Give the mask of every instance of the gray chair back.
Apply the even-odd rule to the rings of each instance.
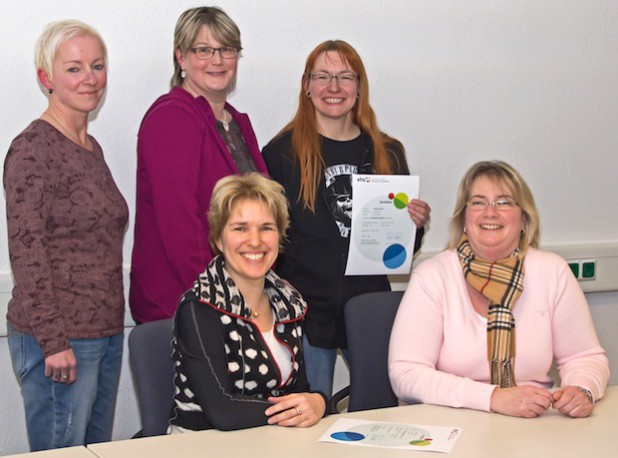
[[[350,361],[350,378],[348,411],[354,411],[397,406],[398,400],[391,387],[388,372],[388,350],[391,331],[397,310],[404,292],[393,292],[389,291],[363,294],[350,299],[346,304],[345,313],[345,319]]]
[[[173,403],[174,388],[173,381],[174,374],[173,367],[171,341],[173,333],[173,319],[166,319],[142,324],[135,327],[130,334],[128,340],[130,365],[137,396],[142,427],[142,431],[135,436],[142,437],[153,436],[165,434],[169,423],[169,419]]]

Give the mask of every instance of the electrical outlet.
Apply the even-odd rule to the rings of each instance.
[[[592,259],[581,260],[582,265],[581,274],[581,280],[594,280],[596,277],[596,260]]]
[[[570,260],[569,259],[568,264],[572,272],[576,279],[580,278],[579,277],[580,271],[580,266],[578,261],[574,261]]]
[[[591,281],[596,279],[596,259],[571,259],[567,260],[569,267],[578,281]]]

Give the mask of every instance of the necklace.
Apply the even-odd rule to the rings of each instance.
[[[81,140],[77,135],[73,133],[57,118],[47,110],[43,114],[50,118],[51,118],[58,127],[60,127],[61,132],[68,138],[75,143],[89,150],[88,138],[84,144]]]
[[[258,304],[258,306],[261,305],[265,302],[268,303],[267,299],[267,295],[264,292],[260,301],[260,304]],[[255,309],[252,312],[252,314],[253,318],[257,319],[260,315],[260,312]]]
[[[226,132],[229,132],[229,123],[232,120],[228,121],[226,118],[228,117],[228,112],[225,110],[223,110],[222,113],[222,119],[218,119],[218,120],[222,125]]]

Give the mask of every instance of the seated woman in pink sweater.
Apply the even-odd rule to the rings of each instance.
[[[554,254],[538,250],[539,218],[530,189],[517,171],[503,161],[479,162],[466,173],[459,187],[456,206],[450,225],[450,242],[447,250],[422,264],[414,271],[396,317],[390,341],[389,370],[393,390],[401,400],[490,411],[521,417],[537,417],[552,407],[571,417],[585,417],[591,414],[595,401],[602,397],[609,378],[608,360],[598,341],[585,297],[565,261]],[[554,357],[561,380],[561,386],[550,392],[554,382],[549,374]]]

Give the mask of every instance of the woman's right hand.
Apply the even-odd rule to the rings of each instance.
[[[539,416],[547,410],[552,404],[553,398],[551,392],[543,388],[531,386],[519,386],[507,388],[502,388],[496,387],[492,394],[490,402],[490,411],[517,417],[531,418]]]
[[[54,382],[70,384],[74,382],[77,378],[77,363],[73,351],[70,347],[69,349],[53,354],[45,358],[45,377],[51,377]]]

